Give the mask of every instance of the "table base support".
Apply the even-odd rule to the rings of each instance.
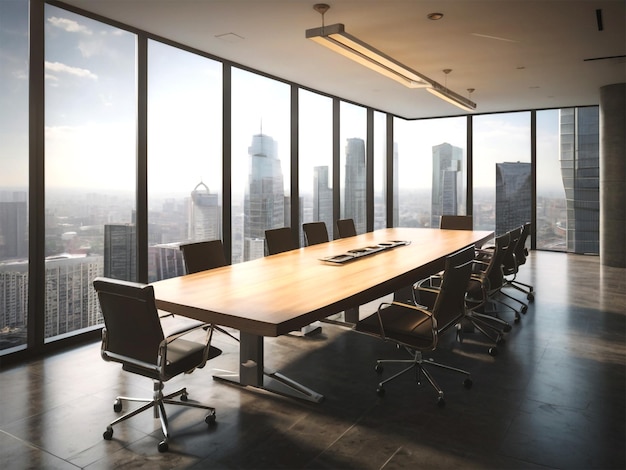
[[[264,390],[288,397],[301,399],[307,401],[315,403],[319,403],[324,400],[324,396],[277,372],[269,372],[265,371],[263,377],[263,383],[258,385],[254,384],[243,384],[240,380],[239,374],[235,373],[223,373],[213,375],[214,379],[226,382],[243,387],[252,387]]]

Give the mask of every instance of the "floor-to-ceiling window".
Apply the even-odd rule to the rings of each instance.
[[[367,113],[366,108],[342,101],[340,105],[340,195],[341,206],[340,218],[353,218],[357,233],[364,233],[366,229],[366,146],[367,124]]]
[[[532,190],[530,112],[494,114],[475,116],[473,126],[473,208],[474,228],[482,230],[494,230],[497,236],[531,220],[532,210]]]
[[[560,162],[560,154],[559,109],[539,111],[536,113],[537,139],[536,146],[537,150],[536,165],[537,179],[536,194],[537,198],[536,217],[536,248],[541,249],[560,251],[566,251],[566,234],[567,224],[566,201]]]
[[[28,311],[28,182],[29,178],[28,115],[28,0],[7,1],[0,1],[0,84],[0,187],[0,353],[22,348],[26,346]]]
[[[45,232],[46,277],[45,338],[49,340],[99,325],[102,321],[92,282],[98,274],[132,281],[136,276],[136,232],[134,223],[136,175],[136,36],[124,31],[46,4],[45,13],[46,125],[45,146]]]
[[[179,244],[181,243],[222,238],[222,63],[154,41],[148,42],[148,163],[149,281],[185,274]]]
[[[386,208],[387,210],[386,191],[387,173],[386,169],[387,149],[387,114],[377,111],[373,113],[374,143],[374,164],[373,169],[374,175],[374,221],[373,226],[375,230],[387,227]]]
[[[316,221],[322,221],[326,223],[329,234],[333,233],[333,195],[332,174],[333,164],[332,139],[333,135],[332,110],[333,106],[332,99],[312,92],[299,89],[299,183],[301,224]],[[301,246],[303,241],[301,233]]]
[[[394,138],[397,149],[398,206],[398,224],[402,226],[415,227],[438,227],[441,214],[462,215],[466,213],[466,117],[408,121],[396,119],[394,123]]]
[[[232,68],[232,145],[232,263],[255,259],[264,256],[264,230],[290,225],[290,125],[290,85],[237,68]]]

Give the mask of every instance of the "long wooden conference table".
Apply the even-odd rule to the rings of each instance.
[[[294,250],[250,261],[165,280],[153,283],[157,308],[202,321],[240,330],[240,364],[238,373],[218,375],[214,378],[231,381],[239,385],[261,388],[281,394],[318,402],[323,401],[323,396],[277,372],[267,372],[264,365],[263,337],[275,337],[295,331],[311,323],[342,311],[349,310],[392,293],[397,300],[403,300],[408,286],[419,280],[443,269],[446,256],[472,244],[479,246],[493,237],[494,232],[408,228],[390,228]],[[362,249],[370,249],[372,254],[350,258],[354,254],[363,254]]]

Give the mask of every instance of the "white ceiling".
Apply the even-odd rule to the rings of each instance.
[[[444,0],[432,1],[410,0],[331,0],[324,24],[343,23],[347,32],[463,96],[468,96],[467,88],[475,88],[470,98],[477,103],[477,113],[599,104],[599,88],[609,84],[626,82],[626,59],[620,58],[584,61],[588,59],[626,55],[626,2],[622,0]],[[65,0],[66,3],[262,72],[320,91],[407,118],[460,115],[463,111],[421,89],[409,89],[343,57],[305,38],[305,30],[321,26],[322,18],[313,8],[315,1],[303,0]],[[437,22],[426,18],[430,12],[441,12],[445,16]],[[596,12],[602,10],[603,30],[599,32]],[[453,69],[446,79],[443,69]]]

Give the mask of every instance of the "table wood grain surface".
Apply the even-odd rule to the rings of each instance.
[[[410,228],[390,228],[303,248],[233,265],[160,281],[153,283],[158,308],[192,318],[233,328],[259,336],[278,336],[295,330],[340,311],[369,302],[402,288],[443,268],[445,257],[453,252],[473,244],[480,245],[493,237],[493,232]],[[408,246],[400,246],[343,264],[332,264],[319,259],[391,240],[411,241]]]

